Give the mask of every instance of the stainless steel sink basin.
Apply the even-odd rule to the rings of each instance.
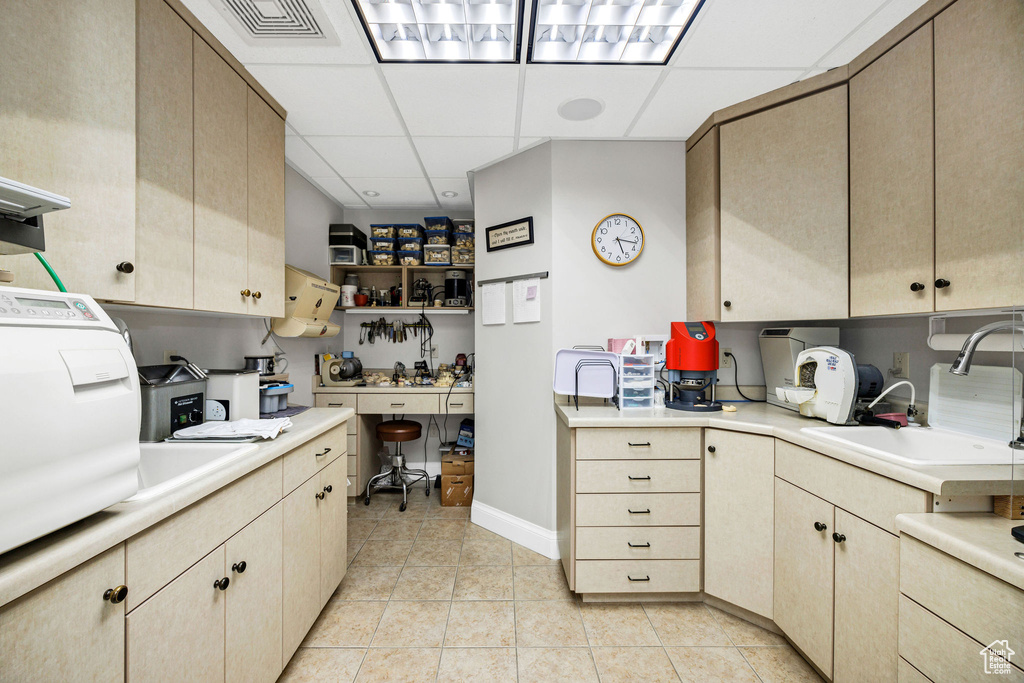
[[[985,465],[1012,464],[1016,461],[1024,464],[1024,451],[1015,451],[1008,446],[1009,439],[1003,441],[978,437],[938,428],[910,427],[897,430],[878,426],[850,426],[846,427],[804,427],[801,431],[807,434],[868,455],[900,464],[915,466],[962,465]]]
[[[150,500],[171,492],[187,483],[212,472],[256,450],[256,444],[164,443],[141,443],[141,456],[138,469],[139,491],[124,502],[136,502]]]

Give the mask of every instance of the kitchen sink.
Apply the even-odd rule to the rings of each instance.
[[[1015,456],[1017,462],[1024,463],[1024,451],[1016,451],[1008,446],[1009,439],[1004,441],[974,436],[939,428],[907,427],[898,430],[880,426],[849,426],[845,427],[806,427],[800,430],[810,436],[822,439],[868,455],[900,464],[915,466],[961,465],[988,465],[1013,464]]]
[[[124,502],[139,502],[153,499],[171,492],[185,484],[214,471],[254,451],[258,447],[254,444],[186,443],[165,443],[142,443],[140,447],[141,455],[138,471],[139,491]]]

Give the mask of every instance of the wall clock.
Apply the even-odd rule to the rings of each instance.
[[[595,254],[600,260],[609,265],[618,267],[626,265],[636,260],[643,251],[644,243],[644,231],[637,221],[628,215],[617,213],[607,216],[596,225],[592,234],[592,247]]]

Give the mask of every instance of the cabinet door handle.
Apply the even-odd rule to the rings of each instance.
[[[651,480],[651,476],[635,477],[627,475],[629,480],[632,481],[647,481]]]
[[[648,442],[638,443],[627,442],[629,447],[650,447],[652,443]]]
[[[246,563],[244,560],[239,562],[232,565],[232,571],[239,573],[244,573],[246,569]]]
[[[252,293],[253,298],[256,299],[260,299],[262,295],[260,291],[256,291]]]
[[[940,278],[941,279],[936,279],[934,284],[936,288],[940,288],[939,289],[948,287],[951,285],[950,281],[946,279]]]
[[[631,548],[649,548],[652,546],[649,542],[641,544],[634,544],[631,542],[627,542],[627,545]]]
[[[103,595],[104,601],[108,601],[113,604],[118,604],[124,601],[128,594],[128,588],[124,585],[120,585],[114,588],[106,590]]]
[[[716,447],[712,445],[710,446],[708,446],[707,449],[708,453],[714,454],[716,451]]]
[[[651,513],[650,509],[639,510],[635,510],[629,509],[627,507],[629,514],[649,514]]]
[[[214,582],[214,587],[222,591],[226,590],[230,583],[230,579],[228,577],[224,577]]]
[[[919,282],[915,282],[910,285],[911,292],[919,292],[925,289],[925,285]]]
[[[333,486],[329,484],[328,485],[324,487],[323,491],[326,493],[331,493],[333,490]]]
[[[725,300],[723,303],[724,307],[726,308],[730,308],[732,304],[733,303],[729,300]]]
[[[391,403],[390,406],[393,407],[404,407],[405,403],[403,402],[401,403]]]
[[[133,263],[126,261],[124,261],[117,264],[115,268],[119,272],[126,274],[131,274],[135,269]]]
[[[835,532],[831,535],[836,544],[843,543],[846,539],[845,535],[840,533]]]
[[[321,491],[316,493],[315,496],[317,500],[322,500],[324,499],[326,494],[325,493]]]
[[[651,581],[649,575],[642,578],[633,578],[632,576],[628,575],[627,576],[628,580],[631,582],[647,582]]]
[[[243,297],[248,297],[252,294],[251,293],[249,289],[245,289],[241,290],[240,295]]]
[[[823,523],[819,522],[815,521],[817,522],[814,522],[814,529],[819,532],[824,531],[827,529],[827,525]]]

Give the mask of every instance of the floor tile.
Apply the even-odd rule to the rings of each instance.
[[[428,513],[433,507],[429,503],[422,501],[418,498],[414,500],[410,491],[410,499],[405,510],[400,510],[400,505],[392,505],[383,516],[382,521],[422,520],[427,517]]]
[[[391,601],[387,607],[371,643],[371,647],[441,647],[447,622],[450,603],[446,602],[420,601]]]
[[[768,647],[739,647],[740,651],[764,683],[787,682],[791,683],[804,682],[816,682],[821,680],[811,666],[791,647],[787,645]]]
[[[660,645],[658,637],[640,604],[591,604],[580,605],[582,618],[591,647],[606,646],[627,647]]]
[[[401,567],[364,567],[350,566],[339,588],[335,593],[333,597],[343,600],[388,600],[401,572]]]
[[[514,568],[514,587],[516,600],[544,600],[571,599],[575,597],[568,587],[562,567],[558,566],[520,566]]]
[[[715,618],[729,637],[734,645],[738,647],[745,646],[789,646],[784,637],[755,625],[745,620],[709,606],[708,609]]]
[[[347,544],[347,564],[351,564],[354,559],[363,545],[364,541],[360,540],[349,540]]]
[[[728,646],[732,644],[729,638],[715,619],[702,603],[647,603],[642,606],[664,646]]]
[[[300,648],[292,658],[277,683],[319,683],[324,681],[339,682],[350,682],[354,679],[366,652],[365,649]]]
[[[516,614],[517,646],[521,647],[569,647],[588,646],[588,641],[580,614],[579,607],[575,601],[562,600],[560,601],[519,601],[515,602]]]
[[[378,601],[349,601],[338,599],[331,599],[328,603],[304,640],[303,647],[319,647],[323,648],[340,647],[368,647],[375,631],[388,602]]]
[[[413,545],[413,541],[377,541],[367,540],[353,561],[353,566],[400,566],[404,565]]]
[[[456,580],[454,594],[454,600],[513,600],[513,581],[512,568],[507,566],[459,566]]]
[[[347,525],[347,537],[349,541],[363,541],[368,539],[374,528],[378,524],[377,520],[357,519],[349,519]]]
[[[512,543],[513,564],[518,565],[556,565],[560,564],[560,559],[551,559],[544,556],[520,545]]]
[[[460,520],[446,520],[428,519],[423,522],[418,538],[462,540],[465,534],[467,522]]]
[[[437,507],[430,506],[427,511],[427,518],[455,520],[467,520],[470,518],[471,508],[467,506],[435,506]]]
[[[512,565],[511,542],[503,539],[498,541],[490,540],[467,540],[463,542],[460,565],[470,565],[474,566],[489,565]]]
[[[719,681],[723,683],[758,683],[758,678],[737,648],[731,647],[668,647],[666,650],[681,680],[685,683],[702,683],[706,681]]]
[[[369,538],[372,541],[414,541],[422,524],[422,520],[393,520],[383,519],[377,524]]]
[[[664,649],[660,647],[597,647],[592,649],[593,655],[602,683],[642,681],[649,683],[675,682],[679,680],[672,664]]]
[[[561,683],[598,683],[598,676],[589,648],[521,648],[517,649],[519,683],[550,683],[554,681]]]
[[[442,652],[438,680],[447,683],[503,683],[516,681],[517,677],[516,669],[517,665],[515,648],[446,648]]]
[[[357,683],[399,682],[406,683],[430,683],[434,681],[437,673],[441,650],[433,648],[404,648],[369,649],[356,679]]]
[[[471,523],[467,526],[465,540],[485,541],[506,541],[508,540],[498,534],[497,534],[475,524]]]
[[[459,540],[450,540],[418,537],[407,560],[407,565],[418,566],[454,566],[458,565],[463,541]]]
[[[373,497],[369,506],[363,505],[363,498],[357,498],[355,505],[349,505],[347,509],[347,514],[349,519],[369,519],[378,520],[383,517],[391,505],[391,501],[377,497]]]
[[[512,647],[516,645],[515,609],[512,601],[466,601],[452,603],[444,643],[444,647]]]
[[[456,567],[413,567],[405,566],[392,594],[392,600],[438,600],[451,601],[456,575]]]

